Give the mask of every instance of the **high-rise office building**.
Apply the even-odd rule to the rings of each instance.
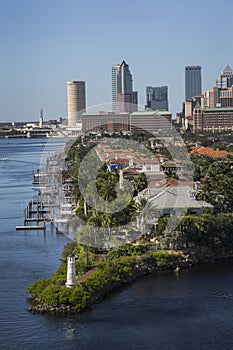
[[[86,102],[85,85],[85,81],[68,81],[67,84],[67,92],[68,114],[68,126],[71,127],[76,127],[76,123],[81,121],[81,116],[86,110]]]
[[[134,112],[138,111],[138,93],[137,91],[133,91],[132,94],[132,112]]]
[[[168,111],[168,88],[167,86],[155,87],[148,86],[147,88],[146,86],[146,95],[147,103],[145,107],[146,109],[155,110],[163,110]]]
[[[117,78],[120,68],[120,64],[116,65],[113,65],[112,68],[112,109],[115,113],[117,111],[118,93]]]
[[[202,85],[201,70],[201,66],[197,66],[193,65],[191,66],[186,66],[185,69],[185,100],[191,99],[195,96],[202,93]]]
[[[232,86],[233,84],[233,71],[229,65],[227,65],[223,71],[221,73],[220,77],[216,79],[216,86],[221,89],[226,88],[228,88]]]
[[[129,65],[124,61],[120,64],[112,66],[112,109],[115,113],[116,111],[121,112],[131,112],[137,110],[137,93],[133,89],[133,84],[132,75],[129,69]]]

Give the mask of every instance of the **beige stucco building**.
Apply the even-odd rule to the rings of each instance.
[[[76,123],[81,121],[81,117],[82,113],[84,113],[86,109],[86,102],[85,85],[85,81],[68,81],[67,84],[67,93],[68,115],[68,127],[76,127]]]

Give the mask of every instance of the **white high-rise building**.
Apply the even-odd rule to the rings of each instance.
[[[120,64],[112,66],[112,109],[115,113],[117,110],[118,93],[117,84],[117,78],[120,68]]]
[[[68,81],[67,84],[67,93],[68,115],[68,126],[71,127],[76,127],[76,123],[81,121],[81,116],[86,110],[86,102],[85,85],[85,81]]]

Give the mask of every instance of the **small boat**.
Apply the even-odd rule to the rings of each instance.
[[[177,267],[174,269],[174,272],[178,273],[180,271],[180,267],[179,266],[175,266]]]
[[[48,188],[44,186],[35,186],[30,188],[36,191],[46,190]]]
[[[45,173],[41,173],[37,172],[38,173],[34,174],[33,180],[32,184],[45,184],[46,182],[46,175]]]
[[[7,161],[9,159],[5,157],[4,157],[0,159],[2,161]]]

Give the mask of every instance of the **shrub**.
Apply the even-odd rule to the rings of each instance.
[[[168,263],[173,263],[177,262],[177,255],[169,254],[169,252],[163,251],[148,251],[146,254],[146,255],[150,260],[150,261],[155,263],[159,266],[164,265]]]
[[[31,285],[27,290],[27,292],[31,294],[33,296],[40,296],[41,294],[44,290],[50,283],[50,280],[48,279],[41,279],[31,284]]]
[[[45,288],[41,295],[43,302],[45,302],[47,305],[54,306],[54,307],[59,305],[59,301],[61,289],[62,288],[57,285],[52,283]]]

